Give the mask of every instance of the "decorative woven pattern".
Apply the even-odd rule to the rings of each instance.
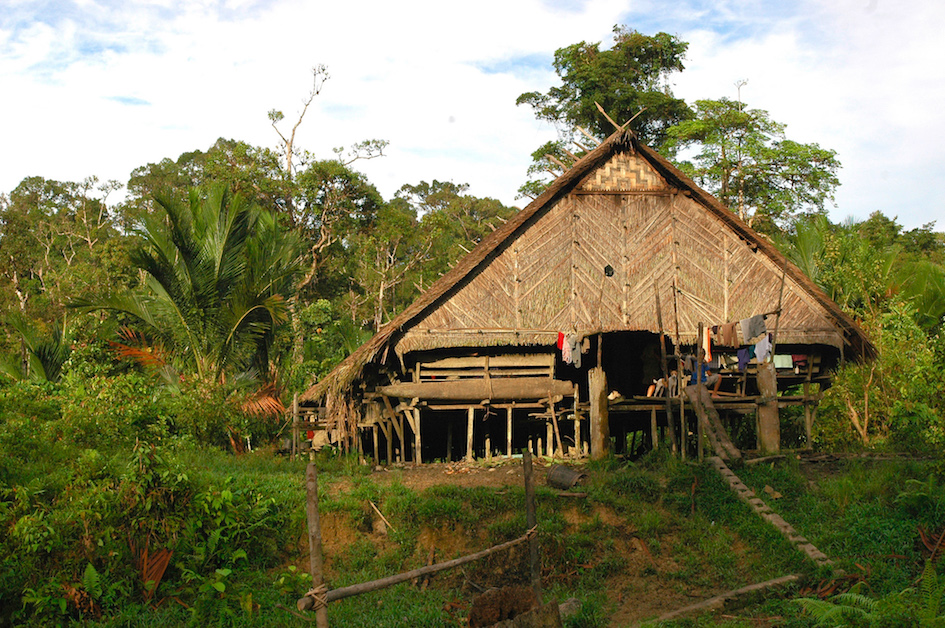
[[[640,190],[653,190],[666,189],[666,182],[646,161],[634,153],[623,152],[614,154],[610,160],[594,171],[586,178],[581,187],[583,190],[590,191],[606,190],[610,191],[617,190],[633,191]]]

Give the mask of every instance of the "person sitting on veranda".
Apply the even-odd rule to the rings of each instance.
[[[696,373],[701,373],[701,381],[707,388],[711,388],[711,394],[716,397],[721,383],[721,375],[709,366],[704,360],[705,354],[704,350],[700,347],[698,352],[698,356],[695,367],[690,373],[689,386],[695,386],[698,382]]]

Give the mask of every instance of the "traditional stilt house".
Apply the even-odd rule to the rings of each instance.
[[[617,452],[665,446],[689,456],[704,434],[720,452],[739,456],[726,435],[725,422],[748,421],[762,450],[777,450],[780,445],[778,407],[801,405],[808,438],[819,391],[829,385],[830,371],[843,360],[874,358],[876,350],[859,326],[772,245],[629,131],[619,130],[560,176],[541,196],[492,233],[416,301],[303,396],[303,402],[323,406],[326,426],[379,461],[420,461],[511,455],[529,446],[537,453],[601,456],[616,447]],[[690,376],[708,366],[708,378]]]

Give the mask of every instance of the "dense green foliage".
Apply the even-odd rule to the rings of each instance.
[[[668,129],[661,150],[672,157],[687,149],[699,150],[691,159],[678,162],[682,170],[734,211],[754,229],[764,232],[776,232],[779,226],[789,225],[799,214],[823,212],[827,201],[833,201],[833,192],[839,183],[837,173],[840,167],[834,151],[823,149],[816,144],[801,144],[784,138],[785,125],[772,121],[766,111],[746,109],[742,103],[723,98],[718,100],[698,100],[694,105],[692,119],[682,121]]]

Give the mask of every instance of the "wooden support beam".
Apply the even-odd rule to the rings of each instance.
[[[557,414],[555,410],[555,399],[549,399],[549,409],[551,416],[554,435],[554,438],[556,442],[555,455],[563,457],[564,453],[563,444],[560,434]]]
[[[394,410],[389,397],[385,395],[381,395],[389,419],[400,443],[399,454],[399,461],[403,462],[405,454],[405,448],[406,446],[404,437],[402,421],[399,416]],[[389,463],[394,462],[392,458]]]

